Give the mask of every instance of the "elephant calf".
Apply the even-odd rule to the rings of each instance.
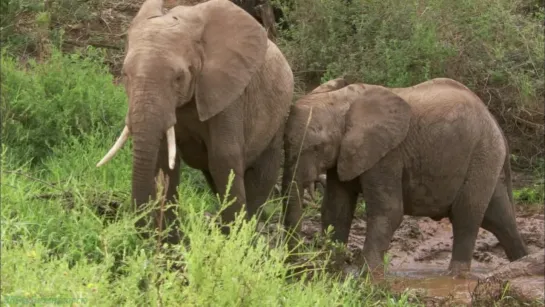
[[[363,252],[369,270],[379,267],[395,231],[401,223],[403,215],[427,216],[437,220],[448,216],[453,226],[453,248],[449,271],[453,276],[469,273],[475,242],[480,226],[496,235],[511,262],[527,254],[527,249],[517,229],[512,194],[508,145],[501,129],[480,99],[465,86],[451,79],[438,78],[407,88],[386,88],[381,86],[364,84],[347,84],[343,79],[336,79],[323,84],[301,99],[292,107],[285,133],[285,165],[282,191],[289,196],[285,204],[284,224],[289,228],[299,231],[302,191],[314,182],[320,174],[327,173],[326,191],[321,209],[322,227],[334,226],[334,239],[347,243],[358,194],[362,193],[366,202],[368,227]]]

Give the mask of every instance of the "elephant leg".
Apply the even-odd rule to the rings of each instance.
[[[386,156],[383,160],[362,175],[361,181],[364,199],[366,203],[367,221],[367,229],[363,249],[363,255],[370,271],[376,271],[380,274],[383,271],[378,271],[384,264],[384,256],[388,249],[394,233],[401,223],[403,217],[402,168],[401,159]]]
[[[244,182],[244,132],[241,120],[235,121],[232,114],[222,114],[222,116],[215,116],[209,120],[209,141],[207,145],[208,151],[208,168],[218,193],[222,199],[226,196],[230,172],[234,171],[234,177],[230,187],[229,194],[224,202],[232,204],[222,210],[221,215],[222,224],[226,224],[235,220],[235,214],[239,212],[246,203],[246,196]],[[223,233],[228,234],[230,229],[227,227],[222,227]]]
[[[510,261],[514,261],[529,254],[527,248],[517,228],[515,216],[515,212],[508,195],[507,189],[504,183],[500,180],[496,186],[495,190],[484,216],[482,227],[494,234],[504,249],[507,256]]]
[[[251,217],[259,211],[270,195],[277,181],[282,160],[282,141],[283,133],[279,132],[273,139],[269,146],[257,159],[250,168],[246,169],[244,181],[246,193],[248,216]]]
[[[327,171],[327,180],[324,198],[321,208],[322,231],[326,231],[329,226],[333,226],[333,240],[346,244],[348,241],[352,221],[357,202],[358,191],[357,186],[354,185],[354,181],[350,182],[342,182],[339,180],[336,168],[333,168]]]
[[[221,214],[222,223],[229,223],[235,220],[235,214],[238,213],[246,202],[244,182],[244,173],[241,158],[232,156],[232,157],[215,154],[210,154],[209,161],[210,172],[221,199],[225,196],[227,189],[229,177],[231,170],[234,172],[234,177],[225,203],[233,202],[228,207],[224,208]],[[226,228],[223,228],[224,233],[228,234],[229,230]]]
[[[168,177],[168,186],[164,187],[166,189],[165,198],[168,208],[163,212],[162,229],[165,229],[168,225],[173,227],[164,241],[171,244],[176,244],[179,242],[180,238],[178,223],[176,216],[176,206],[170,205],[177,202],[177,189],[180,179],[180,168],[181,160],[179,154],[177,153],[174,169],[171,170],[168,165],[168,154],[166,138],[161,141],[156,167],[156,179],[159,174],[160,169],[167,179]],[[156,221],[159,217],[159,211],[156,211],[155,215]]]
[[[203,174],[207,183],[213,194],[217,194],[218,192],[216,191],[218,191],[215,185],[213,178],[211,174],[208,170],[201,170],[201,171]]]
[[[478,163],[470,163],[465,182],[459,191],[451,209],[449,217],[451,221],[453,230],[453,244],[452,257],[449,266],[449,275],[466,277],[470,272],[471,263],[478,232],[488,206],[491,200],[499,175],[499,170],[495,170],[491,168],[484,169],[474,164]]]

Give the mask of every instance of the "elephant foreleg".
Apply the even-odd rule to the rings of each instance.
[[[214,195],[218,193],[218,191],[215,184],[211,174],[208,170],[201,170],[209,187]]]
[[[245,145],[244,132],[244,122],[240,116],[240,111],[242,107],[241,100],[231,105],[220,114],[211,118],[207,121],[208,127],[208,137],[206,141],[207,154],[208,158],[208,169],[214,182],[217,192],[224,203],[231,204],[225,208],[222,208],[220,215],[223,226],[228,223],[234,221],[236,214],[240,212],[246,202],[246,195],[244,183],[245,158],[244,143]],[[235,174],[229,190],[229,195],[226,194],[231,170]],[[222,227],[223,233],[229,234],[229,227]],[[223,199],[226,195],[228,199]]]
[[[278,178],[282,157],[282,133],[278,133],[269,146],[257,159],[250,168],[246,171],[244,180],[247,200],[247,205],[248,215],[251,216],[258,213],[260,207],[264,204],[271,193]]]
[[[212,177],[221,199],[226,203],[233,202],[221,211],[221,219],[222,224],[226,224],[235,220],[235,215],[240,212],[243,206],[246,202],[244,182],[244,174],[242,162],[240,157],[226,155],[211,154],[209,158],[209,166]],[[234,176],[227,198],[224,201],[228,185],[229,175],[232,169]],[[226,227],[221,228],[224,233],[228,234],[230,230]]]
[[[338,177],[336,167],[327,171],[327,180],[324,198],[321,208],[322,231],[326,231],[329,226],[333,226],[333,240],[334,240],[347,244],[348,240],[357,200],[358,192],[358,187],[354,185],[354,181],[350,182],[341,182]]]
[[[156,182],[162,181],[158,176],[161,170],[167,181],[168,179],[168,184],[164,188],[163,192],[165,197],[165,204],[167,207],[162,216],[162,230],[171,225],[172,229],[164,240],[166,242],[173,244],[177,244],[180,239],[179,229],[175,211],[176,206],[171,205],[177,201],[177,189],[180,178],[180,163],[181,163],[179,154],[177,154],[174,169],[170,169],[168,165],[168,152],[166,139],[163,139],[160,146],[156,168]],[[161,216],[158,209],[154,215],[156,220]]]
[[[388,249],[394,233],[401,223],[403,216],[402,172],[402,167],[401,162],[393,157],[386,158],[362,175],[361,181],[364,198],[366,203],[367,221],[367,231],[363,249],[363,255],[369,270],[380,274],[383,272],[375,270],[383,268],[384,260],[384,256]]]

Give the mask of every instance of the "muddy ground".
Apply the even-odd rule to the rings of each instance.
[[[460,303],[469,303],[478,278],[482,277],[496,269],[509,263],[508,259],[498,241],[493,234],[483,229],[480,230],[473,255],[472,267],[473,279],[465,280],[442,276],[447,270],[451,256],[452,244],[452,228],[448,218],[437,222],[425,217],[415,217],[405,216],[403,222],[395,233],[389,249],[390,263],[387,275],[391,281],[394,289],[399,290],[406,288],[414,289],[427,297],[438,298],[449,298]],[[545,227],[544,214],[527,214],[521,213],[517,218],[519,230],[528,247],[530,254],[544,250],[545,245]],[[364,219],[360,217],[354,220],[349,238],[348,249],[355,255],[360,254],[365,239],[366,223]],[[302,230],[309,244],[315,236],[321,229],[319,216],[313,216],[303,221]],[[524,278],[519,281],[533,288],[532,291],[538,291],[535,295],[543,301],[544,275]],[[350,261],[346,261],[346,266],[350,266]]]

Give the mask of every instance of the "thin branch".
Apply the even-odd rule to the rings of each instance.
[[[105,48],[117,50],[121,50],[124,48],[122,47],[117,45],[113,45],[97,42],[85,42],[85,43],[73,40],[70,40],[68,39],[64,41],[64,43],[81,47],[85,47],[90,45],[94,47],[101,48]]]
[[[52,188],[60,191],[65,192],[65,191],[60,188],[53,185],[45,181],[29,175],[21,172],[19,171],[4,170],[3,172],[16,175],[23,176],[34,181],[39,182]]]

